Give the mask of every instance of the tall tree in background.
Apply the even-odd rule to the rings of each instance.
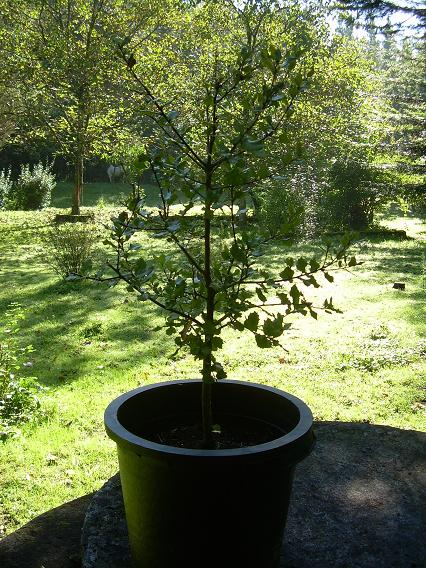
[[[359,22],[365,26],[390,32],[395,32],[403,27],[407,27],[425,33],[426,23],[426,9],[423,2],[416,0],[406,0],[402,1],[386,0],[337,0],[331,2],[331,7],[336,10],[350,14],[350,20]]]
[[[0,86],[0,149],[3,147],[13,132],[15,128],[15,103],[13,99],[10,99],[10,94],[1,84]]]
[[[105,155],[118,141],[128,120],[126,113],[126,87],[120,76],[114,38],[117,33],[129,35],[145,34],[154,25],[152,17],[159,18],[159,10],[153,10],[155,2],[135,2],[120,0],[59,0],[52,2],[45,0],[19,0],[15,2],[4,2],[3,21],[11,30],[8,39],[9,67],[12,71],[13,83],[18,84],[23,108],[21,127],[33,138],[48,138],[56,144],[61,154],[74,164],[74,189],[72,199],[72,214],[79,214],[83,187],[84,164],[87,157]]]
[[[426,176],[426,45],[422,40],[407,37],[398,42],[394,37],[388,37],[383,43],[376,48],[376,59],[382,75],[384,93],[390,104],[389,121],[391,128],[387,137],[387,153],[395,164],[400,174],[400,184],[407,199],[412,202],[418,201],[425,203],[426,186],[425,182]]]

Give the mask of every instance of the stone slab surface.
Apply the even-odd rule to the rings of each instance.
[[[312,454],[297,467],[291,505],[282,551],[281,568],[426,568],[426,433],[365,424],[335,423],[316,423],[317,444]],[[118,475],[110,479],[93,498],[88,508],[82,532],[82,568],[129,568],[131,565],[119,478]]]

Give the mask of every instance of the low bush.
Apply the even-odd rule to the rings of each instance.
[[[96,228],[93,224],[79,223],[64,223],[64,224],[52,227],[39,236],[44,246],[43,255],[45,262],[60,276],[65,279],[74,274],[84,274],[91,268],[93,247],[98,239],[98,232]]]
[[[386,171],[369,163],[354,160],[336,161],[329,173],[329,179],[319,203],[319,214],[320,224],[324,227],[335,230],[361,230],[372,226],[376,215],[384,204],[389,201],[392,195],[392,181]]]
[[[281,235],[296,234],[300,231],[304,218],[304,200],[302,195],[300,195],[290,181],[282,180],[284,181],[272,181],[265,184],[259,193],[257,199],[257,218],[262,227],[268,230],[271,235],[283,234]]]
[[[31,167],[27,164],[22,165],[20,175],[8,193],[6,205],[8,209],[19,210],[34,210],[41,209],[50,205],[52,192],[56,185],[55,177],[51,170],[52,164],[43,165],[41,162]]]
[[[23,368],[32,366],[27,356],[33,351],[32,345],[20,346],[17,337],[19,330],[19,321],[24,316],[20,305],[13,304],[6,312],[0,326],[0,439],[4,439],[19,432],[17,426],[40,413],[40,403],[38,395],[44,389],[37,381],[35,377],[23,376]]]

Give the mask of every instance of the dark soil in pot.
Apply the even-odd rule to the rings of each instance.
[[[216,415],[213,435],[216,449],[229,449],[246,447],[266,443],[283,436],[286,432],[272,424],[245,416],[227,415]],[[144,437],[154,442],[171,446],[192,449],[201,449],[203,436],[202,425],[195,417],[185,417],[175,421],[159,421],[152,430],[144,433]]]

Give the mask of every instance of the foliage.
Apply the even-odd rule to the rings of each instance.
[[[258,199],[260,203],[258,204],[259,213],[257,217],[259,224],[267,229],[271,235],[283,234],[300,235],[306,213],[303,201],[303,198],[294,183],[294,177],[285,177],[283,175],[281,180],[270,181],[265,183],[259,193]]]
[[[22,165],[20,173],[16,182],[9,186],[9,192],[4,196],[6,208],[14,210],[34,210],[41,209],[50,205],[52,192],[56,185],[55,177],[51,170],[52,166],[47,164],[43,165],[41,162],[31,167],[27,164]]]
[[[416,0],[407,0],[404,2],[396,2],[392,0],[336,0],[331,3],[333,9],[341,11],[341,16],[345,18],[353,24],[355,21],[359,22],[364,26],[370,29],[393,33],[400,31],[407,27],[422,31],[426,26],[426,9]],[[394,19],[393,15],[404,16]]]
[[[134,195],[128,202],[128,210],[113,218],[113,231],[106,243],[115,250],[115,258],[107,264],[112,274],[102,277],[113,284],[122,279],[141,301],[149,300],[166,311],[167,334],[174,336],[178,351],[184,347],[202,363],[204,445],[212,448],[212,421],[211,394],[213,382],[227,376],[216,354],[223,346],[222,331],[228,327],[238,331],[250,330],[260,348],[280,346],[279,339],[290,326],[285,319],[292,314],[317,316],[318,309],[334,310],[331,298],[318,307],[307,298],[302,287],[319,288],[318,274],[333,282],[332,267],[356,266],[356,259],[345,256],[350,239],[326,245],[322,258],[313,257],[287,258],[275,273],[261,266],[260,260],[271,240],[271,233],[256,225],[248,226],[239,222],[236,208],[247,195],[250,187],[275,178],[284,164],[272,159],[279,137],[286,148],[284,162],[290,164],[301,152],[289,142],[287,125],[315,72],[313,63],[319,38],[311,22],[312,12],[295,7],[284,13],[275,2],[250,2],[240,7],[226,1],[198,4],[186,13],[174,12],[159,37],[155,33],[140,47],[125,37],[121,44],[122,57],[133,80],[136,92],[141,94],[141,112],[151,120],[152,135],[133,163],[137,171],[151,170],[159,188],[160,198],[157,212],[148,211],[139,195]],[[151,254],[138,243],[138,233],[144,230],[169,244],[164,253]],[[281,231],[273,236],[282,238],[287,236]]]
[[[390,127],[386,142],[386,160],[393,165],[393,172],[396,180],[400,186],[399,194],[414,205],[426,205],[426,165],[425,161],[426,147],[424,132],[426,119],[426,75],[418,70],[426,68],[426,42],[412,38],[406,38],[401,42],[397,42],[392,38],[388,38],[380,45],[376,45],[376,57],[383,74],[383,87],[384,95],[389,101],[389,119]]]
[[[0,119],[2,126],[0,130],[0,149],[6,144],[9,138],[12,134],[14,130],[15,126],[15,99],[10,97],[10,93],[8,93],[3,84],[0,78]]]
[[[93,250],[93,248],[98,238],[98,231],[92,224],[80,223],[63,223],[63,224],[50,228],[45,232],[40,235],[43,245],[43,255],[46,263],[60,276],[65,279],[74,274],[85,274],[90,269]]]
[[[131,3],[124,0],[60,0],[56,2],[33,2],[29,0],[18,0],[12,3],[1,0],[0,5],[6,58],[5,63],[19,88],[20,101],[23,108],[20,114],[20,136],[34,140],[46,139],[56,144],[59,152],[75,165],[75,181],[73,198],[73,213],[79,214],[85,160],[91,156],[106,156],[118,141],[129,121],[126,91],[126,83],[119,79],[114,39],[117,32],[134,35],[148,33],[151,26],[161,18],[161,6],[165,2]]]
[[[0,171],[0,209],[5,207],[5,200],[11,193],[13,184],[11,179],[11,175],[10,171]]]
[[[16,336],[19,332],[19,321],[24,317],[22,307],[13,303],[5,313],[0,329],[0,439],[4,439],[9,436],[17,433],[17,425],[29,420],[40,410],[40,403],[37,394],[43,389],[34,377],[28,377],[22,376],[22,367],[32,365],[27,360],[28,356],[33,350],[32,346],[19,347]]]
[[[303,235],[319,233],[324,230],[324,218],[322,204],[335,191],[330,182],[336,162],[354,162],[368,164],[373,163],[383,140],[385,130],[383,120],[379,122],[376,117],[382,117],[384,104],[376,95],[379,84],[374,68],[374,59],[360,42],[336,34],[329,43],[323,40],[317,49],[315,64],[320,71],[311,77],[311,87],[299,102],[288,124],[287,136],[283,138],[287,146],[304,148],[299,160],[286,164],[282,148],[282,143],[278,142],[272,156],[277,168],[282,167],[279,179],[275,185],[300,208],[299,231]],[[273,215],[277,221],[285,222],[289,215],[286,210],[287,200],[274,199],[275,194],[265,190],[265,186],[259,186],[253,193],[259,193],[260,209],[265,208],[265,216]],[[349,179],[348,192],[352,189]],[[336,206],[338,197],[334,194]],[[274,201],[268,204],[270,197]]]
[[[330,171],[330,182],[322,197],[319,214],[322,219],[322,224],[330,229],[345,230],[351,229],[356,230],[368,228],[373,224],[375,214],[379,211],[380,206],[392,198],[391,179],[385,170],[365,163],[353,161],[337,161]]]

